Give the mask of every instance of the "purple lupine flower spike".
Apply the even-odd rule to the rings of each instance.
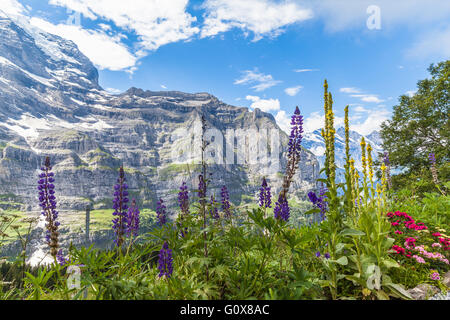
[[[271,208],[271,193],[270,188],[267,183],[266,179],[264,176],[260,190],[259,197],[259,206],[262,208]]]
[[[198,192],[198,196],[202,202],[203,201],[206,196],[206,184],[203,175],[199,175],[199,183]]]
[[[303,129],[303,116],[300,115],[300,111],[298,107],[299,106],[297,106],[293,116],[292,115],[291,124],[292,128],[291,130],[290,139],[288,145],[288,158],[292,158],[295,154],[296,159],[300,157],[301,145]]]
[[[289,220],[290,214],[290,209],[288,203],[286,199],[282,197],[279,197],[279,198],[275,205],[274,214],[275,218],[278,219],[283,220],[287,222]]]
[[[161,276],[166,276],[166,278],[170,278],[172,276],[173,270],[173,262],[172,251],[168,246],[167,242],[164,242],[164,244],[162,248],[159,253],[158,268],[160,272],[159,274],[159,278],[163,277]]]
[[[316,205],[318,201],[318,198],[316,194],[314,194],[316,193],[312,191],[308,193],[308,196],[310,200],[313,204],[314,205]]]
[[[166,224],[167,220],[166,206],[164,204],[162,199],[160,199],[157,203],[157,207],[156,211],[159,225],[163,225]]]
[[[429,158],[430,162],[432,165],[436,163],[436,161],[435,154],[433,153],[429,153]]]
[[[135,199],[133,199],[132,202],[131,206],[128,210],[128,215],[127,219],[128,225],[128,233],[134,235],[132,236],[137,236],[138,234],[140,222],[140,212]]]
[[[58,262],[61,266],[63,266],[69,263],[69,262],[64,256],[62,252],[62,249],[60,249],[57,254],[56,258]]]
[[[54,175],[51,171],[52,169],[49,157],[46,157],[44,165],[41,169],[42,173],[39,176],[38,186],[40,207],[42,208],[41,214],[46,217],[46,235],[45,239],[49,246],[51,255],[56,258],[58,253],[58,246],[59,248],[58,240],[59,232],[57,231],[60,224],[57,220],[58,216],[58,211],[56,211],[56,206],[55,187],[53,183],[55,182]]]
[[[123,165],[121,166],[119,172],[119,178],[117,179],[117,183],[114,188],[114,194],[113,209],[115,210],[112,215],[116,217],[112,220],[113,224],[113,230],[115,231],[116,237],[114,241],[119,248],[123,244],[124,240],[124,235],[128,228],[127,213],[129,199],[127,198],[128,194],[128,185],[125,183],[126,179],[124,173]]]
[[[215,200],[214,196],[211,196],[210,199],[210,206],[211,204],[210,212],[211,217],[216,220],[220,219],[220,215],[219,215]]]
[[[277,214],[279,214],[281,219],[288,221],[289,217],[289,206],[287,200],[287,195],[289,191],[290,186],[293,179],[300,160],[301,149],[301,145],[303,129],[303,116],[301,116],[299,108],[297,106],[293,116],[292,115],[291,124],[292,128],[288,144],[288,161],[285,174],[283,180],[282,189],[278,198],[278,202],[276,204],[277,210]]]
[[[226,218],[231,218],[231,213],[230,206],[231,208],[229,197],[229,193],[226,186],[223,186],[221,190],[221,195],[222,209]]]
[[[180,186],[180,191],[178,194],[178,201],[182,214],[187,215],[189,214],[189,197],[186,183],[184,182],[183,181],[181,188]]]

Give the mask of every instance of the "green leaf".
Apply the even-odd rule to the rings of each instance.
[[[348,264],[348,260],[346,256],[343,256],[339,258],[340,259],[334,260],[329,261],[335,263],[342,265],[344,265],[344,266]]]
[[[413,299],[409,293],[400,285],[398,284],[391,283],[386,285],[386,287],[387,287],[393,291],[393,293],[395,293],[397,297],[402,298],[407,300],[411,300]]]
[[[347,228],[340,232],[340,235],[343,236],[349,236],[347,235],[354,236],[364,236],[365,234],[365,233],[359,230]]]

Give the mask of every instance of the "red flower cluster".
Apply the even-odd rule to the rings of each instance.
[[[415,238],[409,237],[405,239],[405,244],[407,247],[411,247],[413,248],[415,247],[415,243],[417,240]]]
[[[394,253],[399,254],[403,254],[404,256],[405,252],[405,249],[397,245],[395,245],[391,248],[397,252]]]
[[[450,240],[443,238],[439,238],[439,242],[444,246],[443,250],[450,250]]]
[[[422,230],[428,228],[423,224],[425,223],[418,223],[416,224],[414,219],[410,216],[403,212],[397,211],[393,213],[391,212],[387,213],[387,216],[390,218],[398,217],[401,218],[391,223],[392,226],[399,226],[400,222],[404,224],[406,228],[417,230]],[[405,219],[404,220],[404,221],[401,220]]]

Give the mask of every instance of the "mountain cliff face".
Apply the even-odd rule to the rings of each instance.
[[[199,141],[194,139],[201,116],[205,117],[208,127],[217,130],[207,138],[212,141],[229,132],[243,131],[246,138],[226,140],[222,144],[232,150],[247,147],[251,156],[254,143],[269,145],[272,154],[278,153],[282,166],[274,170],[271,161],[252,163],[246,155],[241,162],[226,165],[211,164],[208,169],[211,174],[211,190],[219,196],[221,186],[227,185],[235,203],[240,203],[242,195],[255,195],[263,175],[267,175],[274,190],[281,188],[281,174],[284,170],[286,149],[288,138],[278,127],[272,115],[256,110],[251,113],[248,109],[227,105],[208,93],[154,92],[133,88],[120,95],[110,95],[98,85],[98,72],[91,62],[79,51],[74,43],[34,28],[24,22],[13,21],[0,13],[0,195],[3,200],[17,204],[26,211],[38,211],[36,184],[38,171],[46,155],[51,157],[55,174],[59,209],[82,210],[88,202],[96,208],[109,208],[112,204],[112,187],[116,181],[119,165],[124,166],[131,193],[144,206],[154,209],[157,199],[162,198],[175,204],[175,192],[184,180],[195,190],[199,171],[198,153],[185,159],[185,164],[174,162],[174,145],[180,145],[180,141],[197,150]],[[318,162],[315,156],[305,149],[302,153],[300,166],[291,189],[300,197],[314,187],[318,172]],[[277,130],[282,145],[279,150],[272,148],[264,130]],[[174,141],[174,132],[182,132],[181,140]],[[210,150],[211,155],[218,151]]]

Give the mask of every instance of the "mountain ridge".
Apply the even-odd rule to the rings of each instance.
[[[24,26],[25,21],[16,24],[12,19],[0,17],[0,195],[13,194],[16,202],[22,203],[25,210],[36,210],[36,196],[29,191],[35,189],[37,172],[45,156],[51,156],[57,180],[57,195],[61,209],[83,210],[86,204],[91,203],[97,208],[109,208],[112,204],[112,187],[116,179],[117,169],[123,163],[130,181],[130,190],[142,204],[153,208],[160,197],[176,202],[174,192],[184,180],[195,190],[196,176],[186,174],[184,166],[175,164],[170,157],[173,147],[172,134],[178,130],[187,129],[185,140],[193,136],[200,116],[204,115],[210,128],[216,128],[224,137],[227,130],[239,131],[254,130],[257,136],[245,137],[243,145],[237,147],[252,148],[252,141],[259,141],[258,148],[269,140],[264,134],[265,129],[278,131],[281,142],[280,156],[281,168],[267,175],[275,190],[281,187],[280,173],[285,165],[285,156],[288,137],[280,129],[272,115],[256,109],[252,112],[247,108],[230,106],[208,93],[185,93],[177,91],[151,91],[132,87],[122,94],[113,95],[105,91],[98,83],[98,72],[90,61],[78,50],[73,42]],[[218,194],[221,186],[225,184],[230,186],[232,199],[238,203],[243,199],[241,195],[254,195],[258,188],[264,172],[270,169],[270,161],[264,165],[253,165],[246,157],[243,163],[229,166],[211,165],[213,185],[211,191]],[[299,171],[294,179],[293,188],[299,197],[304,197],[307,191],[314,188],[318,164],[315,155],[304,149]],[[23,53],[31,50],[33,55]]]

